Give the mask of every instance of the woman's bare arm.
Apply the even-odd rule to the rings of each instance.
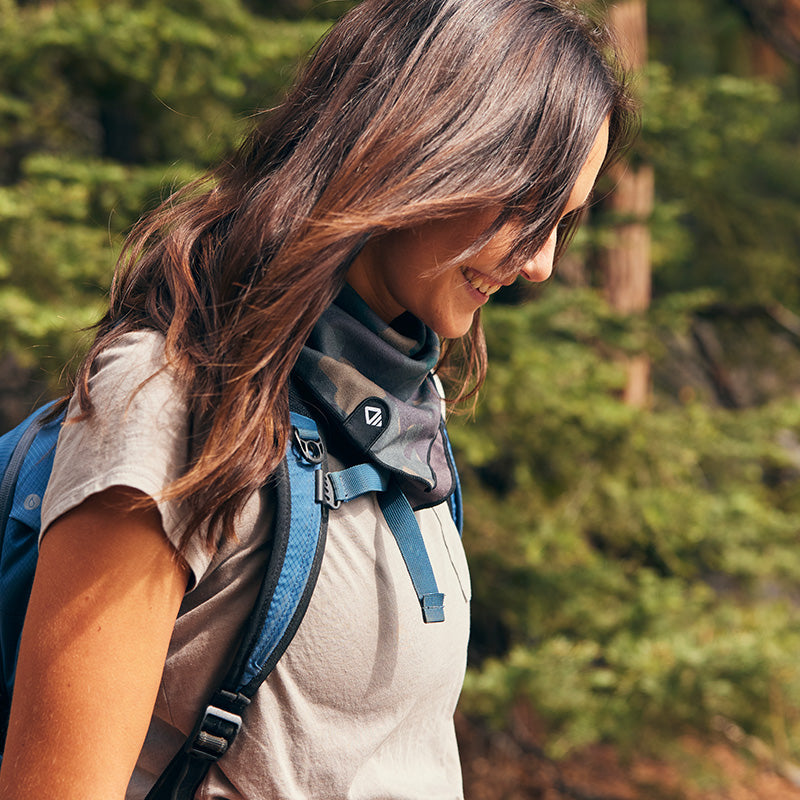
[[[130,510],[130,500],[138,493],[123,487],[114,487],[92,497],[56,521],[43,539],[21,643],[8,737],[0,775],[0,796],[6,800],[122,800],[149,725],[171,635],[187,581],[187,571],[166,538],[155,506]]]

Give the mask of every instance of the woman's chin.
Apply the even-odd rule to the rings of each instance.
[[[445,321],[439,321],[435,324],[429,325],[440,338],[445,339],[457,339],[469,333],[473,325],[475,313],[471,315],[466,315],[462,317],[452,318]]]

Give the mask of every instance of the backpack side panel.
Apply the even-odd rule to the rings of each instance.
[[[3,477],[3,485],[8,491],[7,518],[0,521],[0,665],[2,672],[1,692],[3,717],[0,724],[4,731],[13,686],[20,638],[38,555],[38,539],[41,522],[41,501],[51,472],[56,443],[62,422],[61,418],[40,426],[41,419],[47,412],[49,406],[37,411],[12,431],[0,438],[0,471]],[[18,448],[25,448],[25,435],[33,437],[25,451]],[[12,473],[16,463],[18,474]]]

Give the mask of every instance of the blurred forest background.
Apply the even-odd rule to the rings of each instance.
[[[644,107],[642,136],[625,165],[602,182],[586,225],[549,285],[509,287],[485,313],[491,368],[474,420],[455,418],[451,427],[466,489],[466,542],[473,574],[474,619],[469,672],[460,714],[468,797],[795,797],[800,757],[800,282],[800,2],[789,0],[612,0],[582,4],[619,29]],[[87,342],[81,330],[99,316],[123,235],[142,213],[236,145],[252,114],[277,102],[302,58],[349,2],[300,0],[49,0],[0,0],[0,429],[10,428],[42,398],[63,390],[63,368]],[[751,765],[784,776],[779,788],[762,795],[734,793],[737,778],[711,770],[700,748],[723,740]],[[619,786],[596,776],[583,790],[566,777],[609,746],[618,770],[639,777]],[[640,771],[649,757],[678,766],[679,786]]]

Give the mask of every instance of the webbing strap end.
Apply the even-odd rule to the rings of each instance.
[[[424,595],[420,599],[424,620],[426,623],[445,622],[444,607],[444,593],[429,593]]]

